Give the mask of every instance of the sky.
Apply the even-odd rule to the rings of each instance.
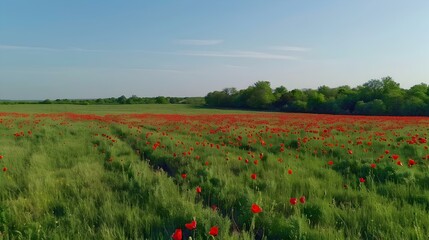
[[[345,85],[356,87],[370,80],[390,76],[404,89],[420,83],[429,83],[429,0],[328,0],[320,1],[301,0],[218,0],[214,1],[186,0],[141,1],[83,0],[0,0],[0,99],[22,100],[95,98],[127,96],[135,95],[143,97],[168,96],[205,96],[208,92],[228,87],[245,88],[260,80],[270,81],[273,88],[283,85],[288,89],[316,88],[323,85],[334,87]]]

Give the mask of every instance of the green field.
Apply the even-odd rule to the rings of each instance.
[[[428,146],[429,118],[405,117],[370,117],[268,113],[203,109],[184,105],[104,105],[100,106],[54,105],[0,105],[0,239],[171,239],[174,233],[181,229],[183,239],[299,239],[426,239],[429,235],[429,154]],[[218,227],[217,235],[212,227]]]
[[[132,104],[110,105],[83,105],[61,104],[13,104],[9,105],[5,104],[0,104],[0,112],[38,113],[49,113],[70,112],[84,114],[96,114],[100,115],[111,114],[136,113],[175,114],[206,114],[229,113],[249,113],[252,111],[236,110],[220,110],[204,108],[187,104]]]

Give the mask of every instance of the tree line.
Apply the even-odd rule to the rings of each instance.
[[[0,103],[5,104],[65,104],[88,105],[117,104],[183,104],[204,105],[204,97],[166,97],[162,96],[154,97],[140,97],[133,95],[128,98],[123,95],[117,98],[113,97],[108,98],[88,99],[60,99],[52,100],[48,99],[41,101],[1,101]]]
[[[269,81],[259,81],[245,89],[239,90],[235,88],[226,88],[221,91],[216,91],[208,93],[205,98],[207,107],[228,108],[253,109],[292,112],[315,113],[342,114],[377,115],[400,115],[429,116],[429,88],[427,84],[423,83],[413,86],[409,89],[405,89],[401,88],[399,83],[395,82],[390,76],[379,79],[372,79],[362,85],[352,88],[346,85],[333,88],[326,86],[321,86],[316,89],[296,89],[288,91],[286,87],[282,86],[272,89]]]

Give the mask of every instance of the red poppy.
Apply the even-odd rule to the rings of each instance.
[[[359,178],[359,180],[362,184],[363,183],[366,181],[365,178]]]
[[[369,166],[374,169],[376,168],[376,164],[374,163],[373,163]]]
[[[290,198],[290,202],[289,200],[290,204],[295,205],[297,204],[297,198]]]
[[[403,166],[402,162],[398,160],[396,163],[397,165],[402,166]]]
[[[195,230],[197,226],[197,224],[196,220],[191,221],[190,223],[186,223],[185,226],[188,230]]]
[[[251,178],[254,180],[256,180],[257,176],[254,172],[252,175],[251,173]]]
[[[184,173],[180,175],[182,176],[181,177],[184,179],[186,179],[187,175],[188,174]]]
[[[213,228],[212,226],[209,232],[209,234],[213,236],[217,236],[218,234],[218,227],[217,226],[213,226]]]
[[[301,196],[299,200],[301,202],[299,203],[305,204],[306,201],[306,197],[305,196]]]
[[[196,187],[196,192],[199,193],[203,192],[202,191],[202,188],[199,186]]]
[[[5,172],[7,171],[7,167],[3,167],[2,171],[3,169],[3,172]]]
[[[329,162],[328,160],[328,165],[332,166],[334,163],[331,159]]]
[[[416,164],[415,160],[411,159],[409,159],[408,163],[408,167],[409,165],[410,167]]]
[[[389,150],[385,150],[385,154],[389,154],[390,151]]]
[[[262,208],[258,205],[256,204],[252,204],[251,211],[256,214],[257,213],[258,213],[262,212]]]
[[[176,229],[172,236],[171,236],[173,240],[182,240],[182,229]]]
[[[0,155],[0,159],[3,159],[3,157],[4,156]]]
[[[288,174],[292,174],[293,172],[290,168],[288,171]]]
[[[352,150],[348,150],[349,155],[350,154],[353,154],[353,151]]]
[[[392,157],[395,161],[396,160],[399,158],[399,155],[395,154],[393,154]]]

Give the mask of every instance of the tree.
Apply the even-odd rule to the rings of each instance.
[[[271,82],[265,81],[259,81],[254,84],[254,86],[248,88],[251,88],[249,89],[250,95],[246,102],[249,107],[257,109],[268,109],[275,100],[275,97],[271,88],[270,83]]]
[[[117,100],[118,103],[121,104],[125,104],[127,99],[123,94],[122,96],[120,96]]]

